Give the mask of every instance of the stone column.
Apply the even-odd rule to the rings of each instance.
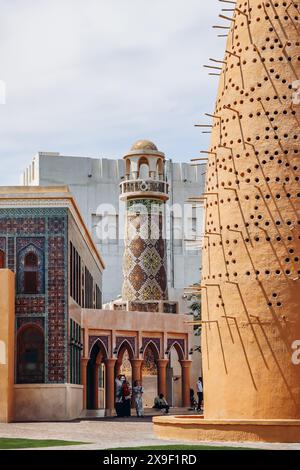
[[[182,360],[180,361],[182,373],[182,406],[185,407],[189,407],[190,405],[190,369],[192,362],[191,360]]]
[[[82,358],[81,361],[81,383],[83,386],[83,409],[84,411],[87,407],[87,366],[89,359],[87,358]]]
[[[137,380],[142,381],[142,367],[143,359],[133,359],[129,362],[131,362],[132,372],[132,387],[134,386],[134,382]],[[135,406],[134,400],[132,394],[131,407],[134,408]]]
[[[142,381],[142,367],[143,359],[133,359],[131,360],[132,374],[132,385],[134,385],[134,382],[137,380]]]
[[[115,369],[116,359],[114,359],[110,358],[105,360],[105,402],[106,415],[108,416],[112,416],[114,412],[115,403]]]
[[[164,394],[165,397],[167,397],[167,374],[166,369],[169,362],[169,360],[167,359],[160,359],[157,361],[158,377],[158,394]]]
[[[115,369],[115,376],[118,377],[116,376],[120,375],[121,371],[122,362],[121,362],[117,360],[116,362]]]

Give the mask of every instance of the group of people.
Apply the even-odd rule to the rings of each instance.
[[[139,380],[135,381],[132,388],[125,375],[119,374],[115,381],[116,389],[115,405],[116,413],[118,417],[131,417],[131,403],[133,398],[137,416],[143,418],[144,414],[143,399],[144,389]],[[155,399],[153,408],[160,410],[164,410],[166,414],[169,413],[169,406],[163,394],[159,394]]]
[[[131,417],[131,406],[132,398],[134,403],[137,417],[143,417],[144,415],[143,399],[144,389],[140,381],[136,380],[131,388],[131,386],[125,375],[119,374],[115,381],[116,388],[115,409],[118,417]],[[190,389],[190,400],[192,410],[203,411],[203,388],[202,377],[199,377],[196,385],[198,401],[195,398],[195,393],[193,389]],[[169,406],[166,399],[163,394],[159,394],[155,399],[153,409],[162,410],[168,415],[170,406]]]
[[[190,399],[191,409],[199,411],[203,411],[203,386],[202,377],[199,377],[197,383],[196,382],[197,396],[197,401],[195,398],[195,393],[193,389],[190,389]]]
[[[133,389],[131,386],[125,375],[118,375],[115,381],[116,389],[116,395],[115,404],[116,412],[118,417],[131,417],[131,401],[133,397],[137,415],[139,417],[144,417],[143,402],[143,397],[144,389],[141,384],[137,379],[134,383]]]

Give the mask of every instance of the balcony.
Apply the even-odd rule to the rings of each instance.
[[[111,310],[129,311],[136,312],[163,313],[164,314],[179,314],[179,306],[178,302],[174,301],[163,300],[161,301],[128,301],[112,302],[104,306],[104,308]]]
[[[156,197],[163,200],[167,200],[168,198],[169,185],[167,182],[159,180],[140,180],[127,180],[120,183],[120,195],[121,199],[128,199],[134,197]]]

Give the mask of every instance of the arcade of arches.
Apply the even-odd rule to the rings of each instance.
[[[145,408],[152,408],[156,394],[162,393],[166,396],[170,405],[178,407],[188,407],[190,403],[190,371],[191,361],[188,357],[188,334],[174,334],[158,333],[154,336],[152,332],[147,333],[133,332],[127,333],[102,331],[97,334],[93,330],[92,334],[88,331],[88,347],[86,357],[82,358],[81,369],[81,378],[84,391],[83,407],[90,410],[105,409],[108,416],[114,413],[115,389],[115,377],[122,372],[133,385],[135,380],[140,380],[145,388],[144,403]]]

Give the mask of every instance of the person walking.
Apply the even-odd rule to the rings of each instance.
[[[202,377],[199,377],[197,383],[196,383],[198,399],[198,404],[197,409],[198,411],[202,410],[203,404],[203,388]]]
[[[133,396],[136,409],[136,412],[138,417],[143,417],[144,415],[143,402],[143,397],[144,389],[142,386],[140,381],[136,380],[134,383],[133,392]]]

